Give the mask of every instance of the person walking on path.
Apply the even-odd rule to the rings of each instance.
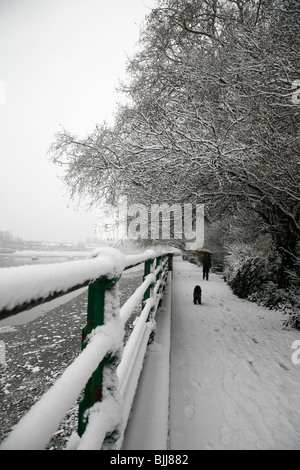
[[[203,257],[203,279],[209,280],[209,273],[211,266],[211,261],[210,254],[206,252]]]

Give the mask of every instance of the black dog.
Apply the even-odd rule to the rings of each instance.
[[[201,288],[198,284],[197,286],[195,286],[193,294],[193,303],[198,305],[201,304],[202,289]]]

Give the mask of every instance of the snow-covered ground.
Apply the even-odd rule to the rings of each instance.
[[[280,312],[272,311],[236,297],[220,276],[212,274],[208,282],[201,280],[201,269],[175,257],[172,291],[170,394],[170,404],[168,444],[169,450],[210,449],[287,449],[300,449],[300,366],[294,359],[300,356],[292,345],[300,347],[300,332],[296,330],[286,330],[282,328],[282,317]],[[168,342],[165,337],[157,335],[147,354],[145,366],[140,382],[140,389],[131,416],[123,449],[158,449],[157,430],[163,427],[164,416],[162,403],[166,402],[166,387],[163,381],[154,381],[159,375],[158,367],[163,364],[163,357],[168,354]],[[194,305],[192,299],[193,290],[196,283],[202,286],[202,305]],[[168,313],[166,306],[159,314],[159,318]],[[148,425],[154,421],[153,433]],[[163,445],[166,435],[159,441]]]

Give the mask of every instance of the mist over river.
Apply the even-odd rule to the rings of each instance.
[[[13,267],[25,265],[45,264],[61,262],[69,261],[73,259],[81,259],[88,255],[88,252],[81,254],[65,254],[62,252],[60,255],[48,253],[50,254],[42,254],[31,252],[26,253],[22,254],[20,251],[20,254],[16,253],[10,253],[0,254],[0,268],[9,267]]]

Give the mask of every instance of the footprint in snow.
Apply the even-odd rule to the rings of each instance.
[[[205,377],[201,384],[202,388],[206,390],[211,390],[212,388],[212,382],[210,378],[209,377]]]
[[[255,374],[258,376],[260,375],[255,366],[253,363],[253,359],[252,358],[248,358],[247,360],[248,364],[249,362],[250,368],[254,373]]]
[[[183,389],[184,399],[184,414],[186,418],[190,419],[193,417],[194,413],[194,404],[192,399],[189,393],[186,389]]]
[[[212,389],[212,382],[210,378],[208,377],[204,377],[204,379],[200,381],[200,382],[193,378],[189,378],[190,383],[199,390],[202,391],[207,391]]]
[[[183,357],[180,357],[178,361],[178,366],[181,367],[185,365],[186,361],[187,360]]]
[[[227,426],[223,426],[221,429],[221,443],[225,446],[229,446],[231,443],[231,437],[232,433],[228,427]]]
[[[283,364],[279,362],[278,361],[278,365],[283,369],[287,371],[291,370]]]

